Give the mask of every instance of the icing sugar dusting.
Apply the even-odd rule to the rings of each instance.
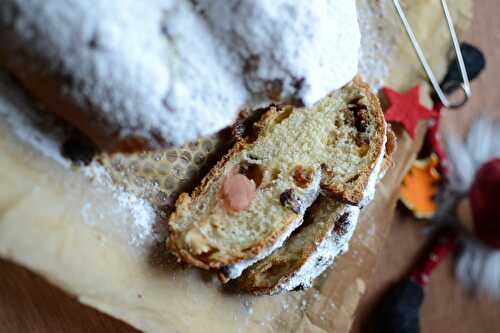
[[[282,92],[283,97],[295,96],[299,98],[307,105],[311,105],[332,91],[347,83],[357,72],[360,34],[356,19],[356,9],[355,2],[351,0],[328,0],[306,1],[284,0],[230,0],[226,1],[196,0],[197,8],[206,18],[214,34],[229,49],[236,53],[242,63],[246,84],[251,93],[261,96]]]
[[[156,0],[146,1],[124,0],[4,0],[0,16],[0,32],[0,42],[6,41],[14,62],[28,54],[23,64],[30,68],[40,64],[43,73],[49,72],[63,78],[63,93],[85,110],[98,110],[95,115],[89,112],[85,114],[111,134],[126,138],[130,136],[142,137],[152,144],[168,142],[178,145],[212,133],[230,124],[241,107],[251,102],[294,96],[310,105],[350,80],[356,74],[360,37],[354,0],[318,0],[313,2],[289,0],[231,0],[225,1],[203,0]]]
[[[135,247],[142,248],[146,248],[155,242],[164,238],[165,234],[155,229],[156,219],[156,212],[150,203],[144,199],[125,191],[113,184],[110,176],[103,166],[93,161],[89,166],[81,168],[82,173],[96,184],[104,187],[103,191],[111,189],[111,196],[112,203],[110,211],[106,211],[94,209],[94,205],[91,200],[85,203],[81,213],[85,222],[93,226],[104,228],[111,227],[114,233],[126,238],[129,244]]]
[[[236,74],[232,59],[223,48],[219,47],[207,30],[202,19],[195,14],[187,0],[172,1],[166,0],[137,1],[133,0],[95,0],[91,1],[71,0],[9,0],[0,13],[0,26],[14,27],[13,39],[16,45],[45,65],[52,64],[50,68],[42,68],[45,72],[49,70],[67,77],[63,91],[84,109],[95,108],[101,112],[99,121],[110,128],[110,133],[117,133],[124,138],[131,135],[142,137],[153,143],[164,140],[177,145],[214,132],[230,123],[245,100],[246,92],[240,79]]]

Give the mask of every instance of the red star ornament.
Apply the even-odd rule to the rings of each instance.
[[[418,84],[415,87],[403,93],[399,93],[392,89],[387,87],[381,88],[389,103],[389,107],[385,113],[385,119],[388,121],[401,123],[412,139],[414,139],[416,135],[416,129],[420,120],[433,118],[434,116],[433,112],[420,104],[420,94],[419,92],[420,88]]]

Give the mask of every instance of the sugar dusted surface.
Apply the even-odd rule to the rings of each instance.
[[[155,142],[154,132],[168,142],[180,144],[202,135],[210,134],[232,122],[238,109],[245,101],[246,93],[232,58],[218,44],[206,29],[203,20],[195,14],[187,0],[174,1],[162,0],[143,1],[127,0],[95,0],[91,1],[69,0],[7,0],[0,13],[0,25],[14,26],[16,38],[47,63],[53,65],[47,69],[71,75],[73,83],[65,85],[63,93],[68,94],[83,107],[88,103],[102,111],[101,115],[123,138],[133,134]]]
[[[95,191],[100,192],[111,192],[111,198],[113,202],[111,212],[101,212],[94,210],[91,199],[83,206],[81,214],[87,224],[101,228],[105,231],[108,228],[113,228],[115,233],[120,234],[127,239],[128,243],[133,247],[142,250],[146,249],[156,241],[160,241],[166,237],[166,233],[164,229],[159,229],[155,228],[156,222],[156,212],[150,203],[144,199],[136,196],[113,184],[111,178],[106,170],[100,164],[93,162],[88,166],[81,168],[81,172],[91,181],[96,188]],[[108,215],[114,217],[112,220],[108,219]]]
[[[199,0],[197,8],[207,20],[213,32],[241,61],[247,87],[250,92],[261,96],[265,94],[266,86],[274,80],[280,80],[285,96],[296,95],[309,106],[330,92],[346,84],[357,72],[360,34],[356,19],[356,6],[353,0],[323,0],[313,1],[277,0],[273,1],[261,0],[229,0],[225,1]],[[299,82],[301,86],[297,89]]]
[[[40,69],[45,72],[54,71],[70,78],[64,85],[62,93],[68,95],[84,109],[90,106],[100,111],[99,118],[111,126],[109,131],[121,137],[138,136],[154,142],[163,140],[177,145],[214,132],[232,123],[240,107],[251,102],[266,100],[271,86],[282,86],[283,98],[294,96],[300,98],[309,105],[348,82],[357,72],[359,42],[360,37],[353,0],[319,0],[314,2],[289,0],[269,1],[198,1],[196,11],[189,0],[154,0],[148,1],[122,0],[97,0],[91,1],[69,0],[4,0],[5,4],[0,12],[0,26],[13,27],[14,34],[2,33],[7,41],[14,40],[13,49],[20,48],[47,65]],[[35,63],[27,58],[31,66]]]
[[[339,236],[334,232],[330,235],[318,246],[316,250],[301,267],[298,271],[293,274],[286,282],[278,286],[277,290],[273,291],[276,293],[292,290],[299,286],[306,288],[310,287],[313,280],[332,264],[337,256],[345,252],[349,242],[353,234],[358,222],[360,209],[358,207],[347,205],[346,212],[349,213],[349,217],[346,223],[348,229],[344,234]],[[319,264],[320,258],[321,260],[321,264]]]

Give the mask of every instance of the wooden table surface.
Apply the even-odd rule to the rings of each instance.
[[[128,325],[81,304],[30,272],[16,265],[0,260],[0,327],[3,332],[136,332]],[[452,263],[449,258],[434,274],[430,283],[426,288],[426,297],[422,312],[422,322],[423,332],[498,332],[500,325],[500,306],[486,299],[477,299],[468,294],[454,279],[452,273]],[[480,47],[485,51],[488,62],[487,70],[473,85],[473,96],[468,105],[457,113],[447,112],[446,121],[455,130],[463,132],[474,117],[481,112],[487,112],[500,118],[500,93],[498,93],[498,81],[500,77],[500,9],[497,0],[477,0],[474,24],[464,39]],[[369,314],[385,290],[401,278],[419,252],[426,240],[423,223],[414,223],[410,217],[398,213],[385,249],[380,257],[377,270],[362,301],[352,332],[364,332],[369,325]]]
[[[453,277],[453,261],[450,256],[435,272],[425,290],[425,298],[421,316],[422,332],[426,333],[437,332],[452,332],[456,333],[469,332],[487,333],[500,332],[500,304],[484,298],[479,299],[469,294]],[[480,78],[472,84],[473,97],[468,104],[457,112],[446,111],[444,127],[464,134],[471,122],[479,114],[484,112],[492,117],[500,118],[500,95],[499,91],[500,69],[500,3],[496,0],[475,1],[474,21],[470,29],[463,39],[481,48],[485,53],[487,60],[487,68]],[[369,315],[385,291],[402,277],[410,268],[413,262],[426,243],[427,237],[423,234],[425,225],[403,214],[400,209],[393,224],[386,246],[379,259],[376,272],[368,286],[367,293],[362,300],[351,332],[369,332],[370,322]]]

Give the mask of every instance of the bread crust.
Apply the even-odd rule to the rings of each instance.
[[[385,154],[381,174],[385,176],[385,172],[391,168],[394,164],[393,157],[393,155],[397,147],[397,138],[389,124],[387,130],[387,138],[386,143]]]
[[[232,256],[231,259],[219,260],[217,262],[211,261],[206,262],[202,260],[203,256],[196,256],[179,246],[175,235],[169,227],[170,235],[171,235],[167,241],[167,249],[171,252],[180,260],[194,266],[205,269],[219,269],[236,263],[249,257],[257,256],[262,250],[272,245],[298,217],[298,214],[291,213],[285,220],[283,224],[284,226],[280,229],[275,230],[272,235],[267,238],[262,240],[248,251],[244,252],[244,255],[236,256]],[[190,196],[186,193],[183,193],[183,195]]]

